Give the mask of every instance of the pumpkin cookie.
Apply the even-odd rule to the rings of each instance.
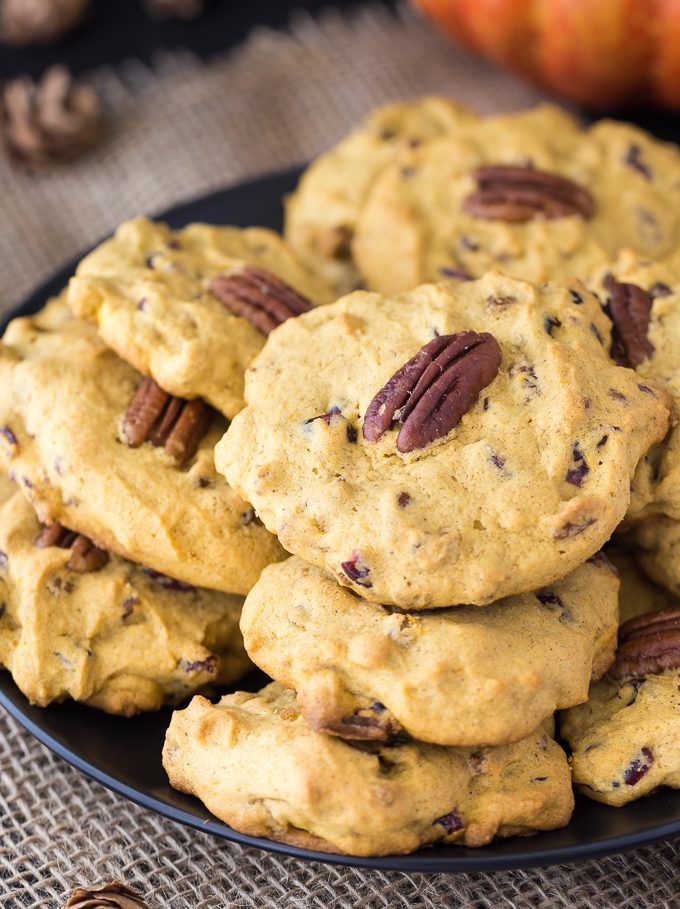
[[[210,811],[244,834],[267,837],[306,848],[359,855],[378,855],[410,852],[426,844],[441,843],[481,846],[499,837],[564,827],[571,815],[573,802],[568,765],[561,748],[541,729],[517,744],[487,748],[450,748],[414,742],[394,746],[375,744],[361,747],[313,731],[298,709],[294,693],[274,683],[257,694],[241,692],[225,696],[216,705],[196,696],[186,710],[174,713],[164,747],[163,762],[173,787],[199,797]]]
[[[0,509],[0,663],[9,669],[17,685],[30,701],[41,706],[70,697],[111,713],[130,715],[140,711],[156,709],[166,702],[176,703],[208,685],[230,682],[242,676],[249,667],[238,626],[242,598],[188,586],[100,550],[85,538],[58,525],[41,527],[30,505],[17,490]]]
[[[333,295],[324,283],[307,272],[276,233],[262,228],[241,229],[195,223],[175,232],[166,225],[138,217],[121,225],[113,237],[99,246],[81,262],[69,284],[67,302],[76,316],[93,321],[105,343],[142,373],[151,377],[170,394],[190,399],[201,397],[230,419],[243,405],[243,373],[263,345],[269,329],[287,316],[311,308],[312,304],[329,302]],[[270,321],[259,319],[270,310]]]
[[[371,601],[414,609],[465,603],[479,605],[553,584],[599,550],[626,513],[630,495],[630,481],[640,457],[665,434],[669,419],[664,394],[651,380],[641,384],[637,373],[614,365],[609,358],[609,323],[596,299],[580,285],[537,287],[492,273],[477,282],[430,284],[391,299],[361,291],[285,323],[271,337],[246,378],[246,409],[236,417],[215,452],[217,466],[290,552],[333,573],[338,581]]]
[[[680,602],[667,596],[664,608],[649,613],[648,607],[660,605],[660,591],[639,579],[629,591],[626,575],[622,579],[622,598],[627,604],[628,618],[620,628],[617,656],[606,678],[592,686],[588,702],[563,712],[560,731],[572,749],[572,765],[575,784],[593,799],[619,807],[649,793],[661,785],[680,789],[680,742],[678,735],[680,708]]]
[[[255,518],[252,508],[215,473],[212,449],[226,428],[226,420],[202,404],[169,397],[133,369],[105,346],[92,326],[74,318],[59,298],[35,316],[16,319],[9,325],[0,348],[0,446],[9,474],[21,487],[45,524],[59,522],[95,541],[96,545],[190,584],[246,594],[265,565],[284,556],[279,544]]]
[[[675,146],[659,142],[635,126],[604,120],[585,130],[564,111],[548,105],[523,112],[461,121],[456,130],[414,149],[406,161],[393,162],[378,173],[367,192],[356,223],[352,247],[355,263],[367,286],[386,294],[407,290],[424,281],[450,276],[462,279],[479,276],[493,269],[535,282],[587,276],[616,257],[618,249],[630,246],[640,254],[656,260],[673,252],[680,239],[680,153]]]
[[[246,599],[241,624],[246,648],[252,660],[271,677],[295,690],[301,710],[313,729],[352,739],[391,741],[397,734],[444,745],[500,744],[523,739],[560,708],[586,701],[590,680],[600,678],[613,660],[618,626],[618,578],[605,558],[596,557],[553,586],[484,607],[461,607],[409,614],[359,599],[324,572],[294,557],[266,569]]]
[[[651,515],[663,514],[680,521],[680,431],[677,425],[677,415],[680,402],[680,257],[674,256],[660,262],[653,262],[629,250],[624,250],[612,265],[599,271],[590,282],[599,294],[614,324],[611,353],[618,362],[634,368],[643,379],[653,378],[666,387],[674,402],[673,428],[663,443],[654,446],[641,462],[634,478],[631,506],[627,519],[629,524]]]
[[[304,173],[296,190],[286,200],[285,237],[302,261],[316,273],[322,275],[339,293],[346,293],[358,285],[360,278],[352,259],[351,246],[357,219],[369,190],[381,172],[394,161],[406,159],[412,151],[433,138],[455,132],[465,123],[476,122],[477,117],[470,109],[444,98],[433,96],[412,101],[387,105],[374,110],[346,137],[336,146],[315,160]]]

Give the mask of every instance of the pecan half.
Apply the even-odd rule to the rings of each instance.
[[[579,215],[589,219],[594,213],[594,199],[588,191],[565,177],[526,166],[493,165],[480,167],[473,172],[473,177],[477,180],[478,189],[463,200],[463,208],[475,217],[513,222],[525,222],[540,214],[547,219],[555,219],[572,215]]]
[[[312,309],[312,303],[287,284],[270,272],[260,267],[250,266],[241,271],[219,275],[211,281],[211,290],[224,306],[236,315],[244,318],[263,334],[267,335],[275,328],[289,318],[299,315]]]
[[[76,572],[81,573],[96,572],[105,566],[110,558],[108,552],[97,547],[90,539],[83,535],[68,529],[57,522],[43,528],[36,539],[34,544],[39,548],[57,547],[71,550],[71,556],[66,566]]]
[[[194,455],[201,440],[207,431],[212,417],[210,408],[201,400],[188,401],[168,394],[151,378],[145,377],[137,388],[123,419],[123,434],[129,446],[135,448],[147,441],[158,447],[162,447],[180,466]]]
[[[618,681],[680,668],[680,606],[672,606],[661,610],[633,618],[623,624],[619,630],[619,645],[614,663],[609,670],[610,677]]]
[[[608,312],[614,325],[612,333],[611,357],[620,365],[634,367],[640,364],[654,353],[654,347],[647,335],[650,321],[653,298],[651,294],[634,284],[617,281],[613,276],[609,275],[605,280],[605,286],[609,293]]]
[[[491,334],[463,331],[456,334],[437,337],[422,348],[415,356],[399,369],[371,401],[365,415],[362,432],[366,441],[377,441],[388,430],[398,415],[402,425],[397,438],[397,450],[405,452],[424,447],[436,439],[448,434],[476,401],[480,393],[497,375],[502,356],[499,344]]]

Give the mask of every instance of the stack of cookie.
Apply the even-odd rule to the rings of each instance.
[[[671,490],[673,382],[672,280],[657,275],[650,261],[668,259],[677,241],[680,153],[623,124],[600,122],[587,131],[554,107],[485,120],[441,98],[377,110],[359,129],[309,168],[287,206],[287,238],[304,262],[339,292],[366,287],[277,327],[247,374],[244,408],[214,452],[217,467],[293,557],[266,568],[245,601],[241,624],[248,656],[276,681],[258,694],[236,693],[213,705],[200,697],[172,718],[163,758],[173,786],[198,795],[213,812],[241,831],[325,850],[364,854],[401,853],[435,841],[479,846],[496,837],[565,825],[572,809],[570,766],[553,736],[555,711],[565,711],[563,730],[573,750],[574,780],[594,797],[619,805],[661,784],[680,785],[677,684],[680,609],[624,561],[624,619],[617,652],[620,580],[601,550],[616,530],[625,531],[644,565],[665,560],[657,540],[675,527]],[[652,269],[636,291],[629,271]]]
[[[285,287],[289,305],[302,310],[329,298],[324,283],[307,274],[279,237],[269,231],[193,226],[177,232],[138,218],[83,260],[67,291],[34,316],[12,321],[0,347],[0,443],[8,479],[1,486],[0,559],[0,658],[30,701],[42,705],[70,697],[113,713],[129,714],[183,700],[194,691],[236,680],[251,668],[238,626],[243,599],[265,565],[286,555],[277,540],[256,520],[252,508],[214,471],[213,449],[242,403],[244,369],[263,345],[265,336],[218,299],[237,288]]]
[[[0,346],[0,440],[10,481],[2,488],[0,658],[32,701],[43,704],[69,696],[120,714],[150,709],[240,677],[252,661],[274,680],[258,693],[235,692],[214,703],[199,695],[171,718],[163,758],[172,786],[195,795],[235,829],[313,848],[365,855],[405,852],[438,842],[481,846],[494,838],[562,827],[573,810],[572,780],[595,798],[620,805],[663,784],[679,786],[680,550],[680,438],[674,420],[680,348],[680,153],[628,125],[602,122],[585,131],[555,107],[484,119],[442,98],[383,108],[309,169],[287,204],[286,242],[271,231],[192,225],[180,231],[137,218],[83,260],[65,293],[36,316],[13,321]],[[616,531],[621,578],[602,550]],[[560,711],[572,763],[556,739],[555,714]]]

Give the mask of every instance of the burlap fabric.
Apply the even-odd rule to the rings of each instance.
[[[113,228],[118,221],[138,213],[159,211],[175,202],[243,178],[305,160],[341,136],[362,113],[379,102],[429,91],[446,91],[485,111],[518,108],[538,100],[536,92],[457,52],[405,10],[396,18],[377,7],[346,19],[333,12],[316,21],[299,16],[286,34],[260,30],[228,58],[204,65],[185,55],[159,60],[152,70],[135,63],[95,75],[111,111],[111,129],[107,142],[86,159],[60,171],[29,176],[14,170],[0,158],[0,306],[4,311],[60,263]],[[456,875],[384,874],[305,863],[231,845],[174,825],[115,796],[49,754],[9,718],[0,715],[0,907],[57,907],[71,888],[118,876],[147,893],[152,905],[169,909],[324,907],[328,909],[431,909],[443,907],[616,907],[620,909],[677,905],[675,878],[678,868],[678,848],[670,843],[609,859],[540,871]]]

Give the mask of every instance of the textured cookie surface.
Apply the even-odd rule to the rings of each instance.
[[[444,745],[501,744],[526,737],[558,709],[586,701],[591,678],[598,679],[613,661],[618,623],[618,578],[606,559],[594,558],[548,589],[511,598],[483,608],[461,607],[424,613],[404,613],[359,599],[326,573],[294,557],[265,570],[246,600],[241,625],[248,654],[267,674],[296,691],[301,710],[314,729],[352,739],[389,740],[398,734]]]
[[[104,564],[85,572],[70,567],[71,550],[54,545],[35,545],[42,529],[30,505],[17,490],[0,508],[0,586],[3,592],[0,613],[0,664],[8,668],[19,688],[31,702],[43,706],[69,697],[113,713],[130,715],[139,711],[157,709],[164,702],[179,702],[207,685],[232,681],[244,674],[250,665],[244,651],[238,623],[242,601],[241,597],[179,585],[167,578],[153,578],[139,566],[112,554]]]
[[[0,443],[6,468],[36,509],[43,524],[58,521],[92,539],[103,548],[191,584],[242,594],[252,586],[263,566],[283,555],[278,543],[254,518],[252,510],[214,471],[213,447],[224,431],[226,420],[216,415],[191,461],[179,468],[162,448],[146,443],[135,449],[127,447],[121,436],[121,421],[140,380],[139,374],[104,345],[91,325],[73,318],[59,299],[35,316],[12,321],[0,346]]]
[[[592,798],[611,805],[620,806],[648,794],[660,786],[680,787],[680,739],[678,732],[680,721],[680,673],[676,670],[623,682],[604,679],[593,686],[587,703],[570,709],[562,715],[561,732],[571,748],[574,783]]]
[[[368,599],[409,609],[465,603],[478,605],[554,583],[596,552],[609,537],[628,507],[630,481],[639,458],[665,433],[668,417],[664,394],[649,379],[642,390],[637,374],[612,364],[607,355],[609,323],[596,300],[579,285],[541,288],[492,273],[477,282],[431,284],[391,299],[361,291],[290,321],[276,330],[246,377],[246,409],[237,416],[215,451],[216,464],[290,552],[333,573],[338,581]],[[395,431],[388,429],[377,442],[364,439],[364,417],[373,398],[399,369],[433,339],[467,330],[491,333],[501,349],[500,371],[449,433],[420,449],[400,453]]]
[[[625,632],[631,625],[624,625],[620,632],[622,641],[635,646],[634,652],[628,651],[627,672],[621,674],[615,662],[609,675],[591,687],[588,701],[561,713],[561,732],[571,748],[574,781],[589,797],[619,807],[664,785],[680,789],[680,649],[673,658],[680,632],[670,630],[680,624],[680,601],[652,583],[637,569],[629,551],[613,549],[612,557],[619,570],[621,582],[621,620],[636,625],[635,635]],[[659,617],[666,617],[665,635],[659,635],[659,626],[651,623]],[[650,670],[661,668],[661,664],[653,665],[659,656],[664,663],[675,668],[657,672]],[[617,659],[621,660],[623,649],[620,645]]]
[[[153,377],[164,390],[184,398],[202,397],[230,418],[243,406],[243,372],[264,344],[265,336],[245,319],[226,308],[211,291],[211,280],[222,274],[237,274],[253,264],[276,275],[314,303],[329,302],[332,296],[324,283],[307,272],[276,233],[262,228],[237,229],[196,223],[174,232],[167,225],[138,217],[121,225],[113,237],[99,246],[80,263],[68,289],[68,304],[77,316],[93,321],[105,343],[144,374]]]
[[[586,130],[557,107],[545,106],[514,114],[460,121],[455,131],[412,150],[410,157],[383,168],[368,191],[354,232],[353,255],[367,287],[387,293],[409,289],[426,280],[438,280],[448,274],[477,277],[495,268],[513,276],[537,282],[589,275],[598,266],[613,260],[622,246],[656,260],[674,251],[680,237],[680,153],[675,147],[660,143],[641,130],[623,123],[603,120]],[[588,193],[589,203],[579,194],[576,209],[563,184],[548,187],[531,184],[536,171],[566,179],[574,186],[570,193]],[[480,171],[499,166],[518,169],[511,175]]]
[[[649,518],[636,525],[632,531],[621,538],[629,545],[634,548],[636,559],[648,576],[671,592],[676,596],[680,595],[680,521],[665,516],[649,517]]]
[[[566,825],[574,807],[569,772],[564,752],[542,729],[518,743],[494,748],[466,749],[411,743],[395,746],[352,746],[339,739],[313,732],[300,713],[292,692],[275,683],[256,694],[241,692],[224,697],[216,706],[197,696],[186,710],[174,714],[165,742],[163,761],[173,787],[197,795],[213,813],[242,833],[268,837],[308,848],[361,855],[411,852],[422,845],[439,842],[481,846],[495,838],[557,828]]]
[[[447,99],[433,96],[414,101],[388,105],[372,111],[357,128],[332,149],[315,160],[305,172],[296,190],[286,201],[286,238],[303,261],[317,273],[323,276],[342,294],[354,289],[360,279],[351,256],[351,244],[357,219],[369,189],[382,170],[393,162],[407,156],[410,151],[430,139],[453,132],[462,124],[477,119],[472,111]]]

